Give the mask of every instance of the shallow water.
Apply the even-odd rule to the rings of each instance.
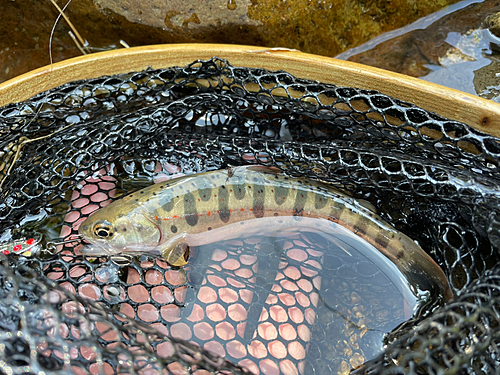
[[[310,232],[306,229],[284,237],[245,237],[194,248],[192,257],[185,268],[188,287],[183,306],[177,313],[180,321],[169,328],[172,335],[190,340],[254,371],[259,370],[263,372],[276,361],[283,373],[301,372],[322,374],[345,373],[382,353],[384,336],[413,315],[429,299],[431,292],[422,290],[422,286],[411,282],[386,258],[377,250],[345,229],[345,233],[332,235],[320,232]]]
[[[500,5],[497,1],[464,0],[402,28],[383,34],[360,46],[346,51],[336,57],[338,58],[361,63],[409,75],[499,102],[500,85],[499,66],[500,39],[489,31],[485,18],[500,11]]]
[[[191,248],[187,266],[171,269],[161,258],[137,257],[128,259],[141,267],[120,266],[120,255],[91,274],[83,259],[71,257],[73,244],[66,245],[61,259],[67,262],[60,270],[52,266],[46,275],[54,281],[64,277],[64,269],[69,267],[69,276],[78,281],[78,291],[65,281],[62,285],[72,292],[103,303],[170,336],[190,341],[256,373],[275,374],[345,374],[382,353],[385,336],[414,315],[423,314],[443,301],[443,295],[428,286],[425,270],[406,275],[376,249],[345,228],[333,223],[331,232],[323,226],[313,230],[311,222],[299,231],[285,231],[279,236],[242,235],[236,238]],[[56,214],[47,218],[32,216],[29,221],[31,230],[45,229],[46,234],[61,231],[60,237],[67,237],[76,232],[81,222],[95,210],[108,204],[111,197],[123,194],[117,179],[110,176],[86,179],[71,196],[71,202],[62,203]],[[159,356],[168,356],[161,344],[156,348]],[[326,221],[319,219],[306,219],[312,221]]]

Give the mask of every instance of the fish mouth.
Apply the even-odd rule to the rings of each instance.
[[[98,240],[93,240],[85,239],[83,240],[89,244],[83,246],[80,250],[80,253],[84,255],[115,255],[124,252],[123,250],[114,248],[110,246],[105,242]]]

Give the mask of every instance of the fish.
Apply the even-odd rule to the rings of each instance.
[[[170,265],[180,267],[188,263],[190,247],[214,242],[221,239],[229,239],[266,228],[267,234],[285,231],[304,226],[332,232],[336,225],[349,229],[353,234],[365,240],[393,262],[406,275],[427,273],[442,290],[447,300],[454,297],[444,272],[416,242],[387,223],[365,202],[355,199],[323,182],[293,177],[280,173],[279,169],[262,166],[242,166],[181,177],[146,187],[113,202],[90,215],[79,227],[79,234],[89,245],[81,251],[89,255],[111,255],[132,252],[151,252],[160,253]]]

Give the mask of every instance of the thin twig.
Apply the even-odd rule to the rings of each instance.
[[[72,31],[68,31],[68,33],[73,40],[78,49],[79,49],[81,53],[85,55],[86,53],[84,49],[82,47]]]
[[[130,48],[130,47],[126,41],[122,40],[119,41],[120,45],[121,45],[125,48]]]
[[[26,144],[44,139],[52,136],[74,125],[75,124],[70,124],[58,130],[57,130],[50,134],[43,136],[31,139],[27,139],[21,142],[18,146],[15,154],[13,159],[8,168],[5,175],[0,182],[0,193],[2,190],[2,188],[5,181],[11,173],[14,166],[19,158],[20,152],[23,146]]]
[[[88,51],[86,51],[87,49],[88,42],[87,42],[83,39],[79,33],[76,28],[65,14],[63,10],[59,7],[55,1],[56,0],[50,0],[51,2],[56,8],[60,13],[61,15],[65,20],[66,21],[83,48],[84,51],[83,54],[87,54]]]

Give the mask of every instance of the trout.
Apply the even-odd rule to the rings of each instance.
[[[446,299],[454,297],[446,277],[438,265],[409,237],[393,228],[365,204],[350,197],[324,183],[305,179],[291,177],[278,173],[277,169],[260,166],[245,166],[181,177],[147,187],[113,202],[93,214],[80,225],[79,232],[84,240],[90,243],[82,252],[91,255],[110,255],[128,252],[159,252],[173,267],[186,265],[190,247],[214,242],[220,239],[228,239],[263,230],[269,234],[300,227],[309,227],[330,233],[335,232],[335,226],[342,226],[367,242],[388,258],[406,275],[413,275],[420,280],[422,275],[432,278],[432,284],[438,285]]]

